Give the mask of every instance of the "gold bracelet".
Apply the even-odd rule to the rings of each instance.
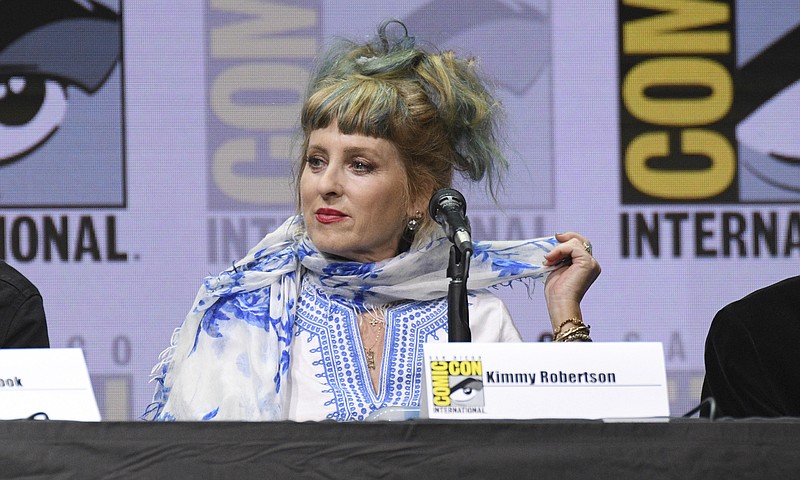
[[[588,333],[590,329],[590,326],[586,325],[580,325],[582,326],[578,326],[571,328],[568,330],[560,334],[555,338],[563,338],[571,335],[576,333],[583,332]]]
[[[592,342],[591,338],[588,334],[576,333],[567,338],[563,339],[562,342],[573,342],[577,341],[580,342]]]
[[[554,337],[554,341],[564,341],[568,338],[576,334],[582,334],[588,336],[590,331],[590,326],[584,324],[584,325],[574,327]]]
[[[573,341],[575,340],[589,338],[589,331],[585,329],[577,329],[568,332],[560,337],[553,341],[566,342]]]
[[[585,325],[581,318],[577,317],[571,317],[564,321],[555,328],[553,332],[554,337],[558,336],[562,329],[566,324],[571,323],[576,326],[581,326]]]

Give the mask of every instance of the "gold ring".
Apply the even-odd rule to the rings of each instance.
[[[583,246],[587,253],[589,253],[591,256],[592,254],[592,244],[588,242],[583,242]]]

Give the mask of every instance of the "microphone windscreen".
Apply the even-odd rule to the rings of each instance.
[[[429,215],[438,223],[442,223],[439,218],[439,213],[442,206],[452,202],[453,205],[457,205],[462,214],[466,214],[466,200],[460,192],[452,188],[445,187],[438,190],[433,194],[429,203]]]

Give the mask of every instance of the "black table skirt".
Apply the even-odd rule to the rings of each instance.
[[[800,419],[752,420],[725,420],[677,419],[666,422],[630,423],[605,423],[597,421],[425,421],[358,423],[188,423],[20,421],[0,421],[0,478],[226,478],[397,478],[401,479],[606,478],[676,479],[697,478],[795,478],[800,473]]]

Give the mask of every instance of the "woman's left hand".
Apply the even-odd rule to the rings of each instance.
[[[582,235],[572,232],[557,234],[556,239],[562,242],[545,256],[548,265],[555,265],[562,261],[564,265],[550,273],[545,284],[545,296],[549,312],[554,328],[561,322],[573,317],[582,318],[580,307],[580,303],[588,289],[597,278],[601,271],[600,265],[593,256],[591,243]]]

